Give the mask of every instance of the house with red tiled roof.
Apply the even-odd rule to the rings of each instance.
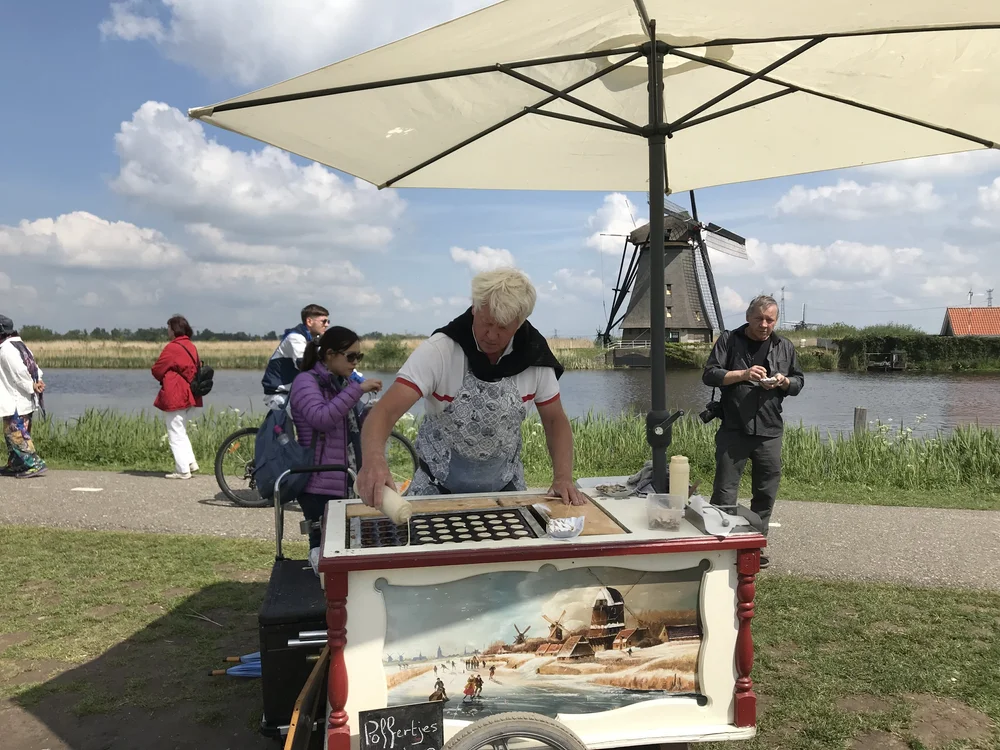
[[[945,336],[1000,336],[1000,308],[988,307],[954,307],[947,308],[940,335]]]

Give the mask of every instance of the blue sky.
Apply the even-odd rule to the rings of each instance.
[[[0,14],[0,95],[8,106],[0,127],[0,307],[19,324],[34,323],[58,328],[161,325],[172,312],[184,312],[196,328],[265,331],[291,325],[305,302],[325,303],[339,322],[364,331],[430,332],[462,309],[474,270],[512,262],[530,274],[541,295],[532,321],[547,334],[591,336],[602,322],[619,261],[620,241],[598,237],[602,231],[620,232],[648,214],[644,194],[367,190],[350,179],[234,135],[188,121],[182,113],[390,41],[486,4],[483,0],[302,0],[289,6],[273,0],[40,0],[8,4]],[[750,262],[712,256],[729,327],[741,322],[741,306],[756,293],[786,288],[789,319],[798,319],[804,301],[809,322],[845,321],[860,325],[891,320],[937,330],[946,305],[967,305],[969,288],[980,305],[997,276],[996,235],[1000,214],[1000,161],[992,151],[703,190],[698,196],[701,219],[720,223],[749,238]],[[248,186],[253,199],[238,196],[237,185]]]

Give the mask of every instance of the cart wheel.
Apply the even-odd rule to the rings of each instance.
[[[508,712],[484,718],[466,727],[445,743],[443,750],[478,750],[485,747],[491,747],[497,750],[507,750],[511,740],[525,739],[540,742],[554,750],[587,750],[584,744],[577,735],[557,721],[539,714],[524,712]]]
[[[215,461],[215,475],[220,488],[225,496],[235,504],[245,507],[264,507],[270,505],[270,501],[261,497],[257,490],[254,475],[255,443],[258,427],[248,427],[239,430],[228,436],[218,450]]]

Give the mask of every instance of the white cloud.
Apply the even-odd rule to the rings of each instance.
[[[406,297],[402,289],[398,286],[393,286],[389,288],[389,290],[393,297],[395,307],[399,310],[409,312],[415,311],[416,307],[413,302]]]
[[[90,291],[81,297],[78,301],[79,304],[85,307],[99,307],[103,305],[103,299],[96,292]]]
[[[15,285],[9,275],[0,271],[0,292],[4,292],[3,299],[9,302],[7,304],[31,300],[37,298],[37,292],[34,287],[26,285]],[[11,313],[7,313],[9,317]]]
[[[391,225],[402,213],[406,204],[392,191],[381,191],[359,180],[345,180],[318,164],[298,166],[287,153],[271,147],[249,152],[233,150],[207,137],[203,126],[166,104],[149,100],[138,109],[115,136],[121,169],[112,184],[116,191],[192,224],[209,223],[224,230],[233,237],[254,242],[305,243],[356,250],[384,247],[393,237]]]
[[[464,296],[452,296],[448,298],[447,303],[448,305],[458,307],[468,307],[471,303],[471,298]]]
[[[587,228],[593,232],[586,241],[587,246],[611,255],[620,255],[624,242],[624,235],[630,234],[636,226],[640,226],[649,220],[636,215],[636,209],[623,193],[613,193],[605,196],[601,207],[587,219]]]
[[[748,302],[736,291],[729,286],[724,286],[718,290],[719,301],[724,312],[745,312]]]
[[[205,247],[208,255],[225,260],[271,262],[278,260],[289,262],[300,259],[303,253],[298,249],[271,244],[254,244],[230,240],[223,231],[218,228],[206,223],[188,224],[184,229]]]
[[[791,215],[824,216],[848,220],[858,220],[873,217],[883,217],[888,214],[923,213],[936,211],[944,205],[943,199],[935,193],[932,183],[924,181],[912,184],[903,182],[862,184],[848,180],[839,180],[836,185],[829,185],[812,188],[796,185],[778,201],[775,207],[778,213]]]
[[[957,246],[949,244],[944,244],[944,256],[951,264],[965,265],[974,264],[979,262],[979,258],[977,254],[963,252],[961,248]]]
[[[569,291],[582,293],[593,296],[600,296],[604,290],[603,281],[595,275],[595,271],[591,269],[582,273],[568,268],[560,268],[554,275],[556,280]]]
[[[271,83],[340,60],[490,4],[492,0],[300,0],[286,3],[268,0],[116,0],[110,4],[110,15],[99,27],[104,39],[148,40],[172,60],[190,65],[212,77],[225,77],[242,85]]]
[[[978,150],[891,162],[863,167],[860,171],[875,173],[900,179],[917,180],[939,177],[953,177],[985,173],[1000,169],[1000,151],[993,149]]]
[[[16,227],[0,225],[0,256],[25,256],[47,264],[71,267],[110,269],[149,269],[173,266],[187,259],[181,247],[169,242],[158,230],[140,227],[124,221],[111,222],[86,212],[79,211],[55,217],[21,221]]]
[[[578,301],[577,297],[564,291],[553,281],[550,280],[542,284],[536,286],[536,291],[538,300],[552,306],[559,306],[564,307],[572,304]]]
[[[928,276],[920,287],[921,291],[925,296],[934,297],[943,297],[951,300],[951,304],[960,304],[963,298],[967,300],[968,291],[986,288],[986,280],[978,273],[972,273],[967,275],[940,275]]]
[[[1000,209],[1000,176],[987,186],[980,186],[978,189],[978,199],[980,207],[986,210],[993,211]]]
[[[924,251],[919,248],[891,248],[881,245],[871,245],[855,242],[839,240],[825,246],[807,245],[792,243],[763,243],[755,239],[747,239],[748,254],[754,260],[753,273],[765,273],[774,281],[785,278],[807,279],[821,275],[826,279],[855,280],[876,277],[886,278],[895,275],[909,267],[921,264],[924,258]]]
[[[110,285],[120,296],[126,305],[132,307],[148,307],[156,305],[162,301],[165,295],[165,290],[155,282],[150,283],[133,280],[113,281]]]
[[[450,249],[450,254],[453,261],[461,265],[466,265],[472,272],[477,274],[486,271],[504,267],[516,267],[515,260],[512,254],[507,249],[497,249],[482,245],[478,250],[468,250],[455,246]]]

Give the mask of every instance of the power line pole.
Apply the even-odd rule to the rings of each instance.
[[[994,289],[991,288],[987,290],[987,307],[992,307],[992,294],[994,290]]]
[[[780,327],[784,328],[787,317],[785,313],[785,288],[783,285],[781,288],[781,303],[780,307],[781,323]]]

